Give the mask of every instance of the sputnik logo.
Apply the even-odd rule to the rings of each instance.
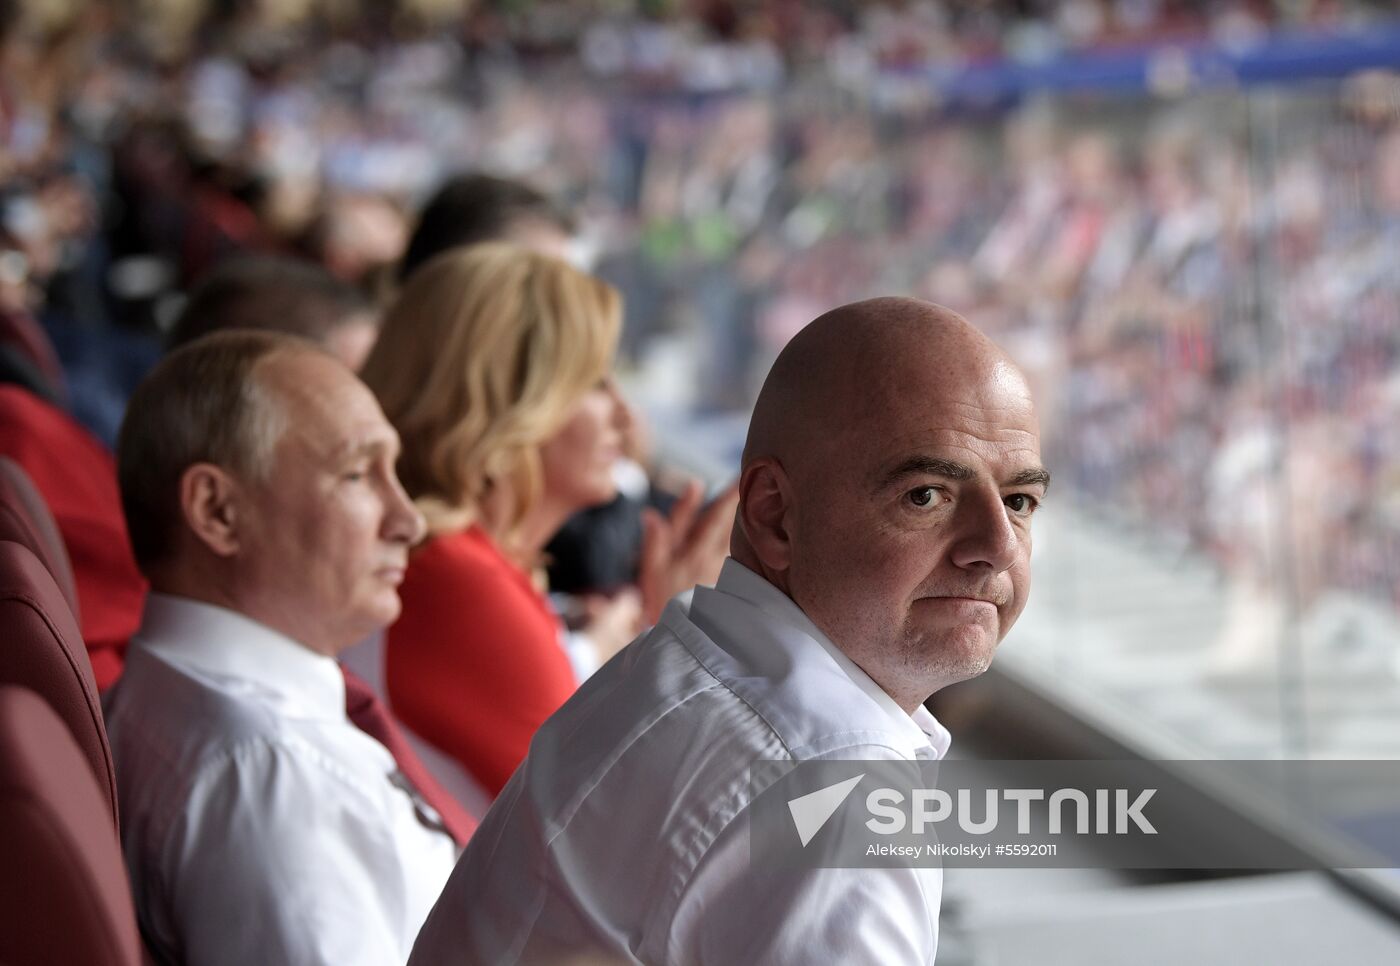
[[[821,829],[864,777],[863,773],[852,778],[788,801],[788,805],[794,825],[804,848]]]

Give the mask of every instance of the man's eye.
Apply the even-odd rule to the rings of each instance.
[[[937,498],[937,487],[926,486],[917,488],[910,491],[906,496],[910,503],[918,507],[927,507],[933,505]]]
[[[1005,497],[1005,503],[1014,513],[1024,516],[1029,516],[1038,508],[1039,502],[1033,497],[1027,494],[1013,494]]]
[[[349,470],[342,474],[342,480],[349,482],[360,482],[367,478],[369,472],[365,469],[358,468]]]

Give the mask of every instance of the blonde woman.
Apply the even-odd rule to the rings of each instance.
[[[465,767],[494,796],[523,758],[535,729],[567,699],[578,683],[560,641],[560,625],[536,579],[543,547],[572,513],[614,498],[613,473],[631,418],[610,374],[622,317],[620,297],[612,287],[552,257],[493,242],[445,253],[415,273],[385,319],[380,339],[361,373],[402,438],[399,477],[429,521],[429,539],[414,553],[400,590],[404,613],[387,634],[384,678],[392,707],[406,725]],[[734,513],[732,494],[697,515],[698,488],[692,487],[667,521],[650,516],[642,556],[642,607],[653,621],[668,595],[716,573]],[[609,618],[638,624],[621,603]]]

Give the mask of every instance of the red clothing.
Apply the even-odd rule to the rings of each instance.
[[[524,757],[536,729],[571,696],[576,687],[574,673],[560,641],[558,617],[524,571],[510,562],[482,529],[475,527],[463,532],[434,538],[412,556],[401,590],[402,616],[386,633],[385,684],[395,716],[420,736],[459,761],[491,794],[496,796]]]
[[[346,711],[350,721],[389,750],[403,775],[438,814],[444,828],[459,846],[465,847],[478,824],[477,820],[440,785],[420,759],[399,727],[398,723],[369,684],[342,666],[341,670],[345,679]]]
[[[98,688],[105,689],[120,676],[127,641],[141,622],[147,583],[136,568],[121,507],[114,460],[101,443],[65,413],[15,385],[0,385],[0,453],[14,459],[30,476],[56,520],[72,564],[79,601],[81,631],[88,650]]]
[[[47,390],[61,402],[65,395],[65,376],[57,353],[43,328],[32,316],[25,312],[0,309],[0,345],[13,345],[20,353],[22,358],[31,363],[44,384],[40,391]]]

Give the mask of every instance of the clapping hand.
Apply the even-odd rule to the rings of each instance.
[[[698,481],[691,481],[666,516],[649,507],[643,514],[643,533],[638,580],[642,596],[643,618],[648,625],[655,624],[668,599],[699,584],[714,584],[726,556],[738,501],[738,482],[734,482],[702,508],[703,489]]]

